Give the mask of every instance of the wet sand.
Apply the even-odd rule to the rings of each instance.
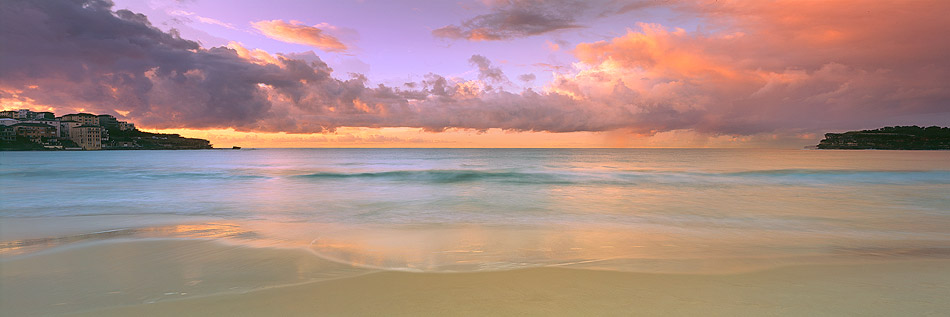
[[[141,239],[79,243],[22,256],[6,257],[0,263],[0,315],[11,316],[76,314],[82,316],[227,316],[391,315],[401,316],[438,315],[774,315],[831,316],[940,315],[950,311],[950,260],[926,260],[840,265],[811,265],[776,268],[762,271],[723,275],[638,273],[549,267],[489,272],[455,273],[420,273],[370,270],[324,260],[303,249],[255,248],[198,239]]]

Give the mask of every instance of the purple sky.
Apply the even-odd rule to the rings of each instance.
[[[343,129],[370,129],[385,139],[407,137],[387,129],[415,129],[422,139],[457,139],[474,131],[473,142],[488,145],[494,139],[478,135],[505,133],[532,135],[527,144],[545,138],[577,138],[578,134],[602,140],[578,144],[603,147],[605,139],[641,140],[618,144],[674,146],[709,143],[677,140],[737,140],[753,146],[786,146],[811,143],[824,132],[898,125],[949,125],[950,109],[950,40],[938,30],[950,30],[950,1],[887,2],[850,0],[830,1],[781,0],[757,1],[670,0],[534,1],[314,1],[116,0],[35,1],[11,0],[1,4],[0,99],[4,108],[28,107],[66,112],[81,110],[113,114],[152,129],[224,130],[251,133],[333,134]]]
[[[292,53],[313,51],[340,75],[352,72],[363,73],[371,82],[398,85],[408,81],[419,81],[426,73],[437,73],[445,76],[472,77],[475,73],[467,60],[474,54],[482,55],[499,64],[506,74],[512,74],[512,89],[542,86],[552,78],[550,68],[539,63],[569,68],[576,60],[570,51],[577,43],[610,39],[623,34],[637,22],[659,23],[673,27],[696,28],[696,21],[677,17],[668,9],[662,7],[601,17],[606,8],[598,8],[595,0],[578,16],[576,24],[580,27],[556,30],[539,35],[496,41],[464,41],[433,36],[432,31],[450,25],[457,24],[474,16],[491,12],[492,1],[318,1],[278,0],[263,2],[247,0],[224,1],[220,0],[151,0],[117,0],[115,7],[145,14],[155,26],[166,31],[172,28],[179,30],[184,38],[196,40],[206,47],[225,46],[233,40],[249,48],[257,48],[273,53]],[[275,19],[286,21],[296,20],[308,25],[329,24],[342,30],[334,33],[351,48],[344,52],[328,52],[303,44],[289,43],[267,37],[253,27],[252,22]],[[516,79],[517,75],[535,74],[537,79],[528,83]],[[554,51],[551,45],[556,45],[560,48]]]

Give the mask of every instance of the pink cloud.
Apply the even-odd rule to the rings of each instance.
[[[290,43],[301,44],[311,46],[329,52],[345,52],[348,48],[341,41],[332,35],[326,34],[324,29],[333,27],[327,24],[322,24],[314,26],[305,25],[301,22],[295,21],[286,22],[281,20],[263,20],[263,21],[252,22],[252,26],[267,36],[274,39]]]
[[[936,30],[950,29],[950,20],[943,18],[941,12],[950,12],[950,1],[884,2],[850,1],[822,2],[789,0],[737,2],[698,1],[675,4],[676,9],[706,21],[703,29],[716,31],[690,31],[653,24],[640,24],[623,35],[609,40],[577,45],[573,53],[585,65],[573,74],[559,76],[550,90],[634,113],[668,107],[670,116],[635,125],[637,130],[664,131],[683,125],[691,129],[713,133],[751,134],[781,129],[813,131],[869,127],[887,124],[931,124],[950,121],[950,87],[945,84],[950,78],[950,40]]]
[[[83,107],[92,112],[109,113],[118,108],[142,126],[157,128],[233,128],[237,130],[302,133],[320,132],[343,127],[414,127],[432,131],[454,129],[569,132],[578,131],[627,131],[651,136],[676,131],[712,136],[785,134],[794,135],[899,124],[944,124],[950,121],[950,55],[950,41],[938,31],[950,29],[950,21],[940,14],[950,9],[950,1],[924,1],[905,3],[841,1],[822,3],[807,1],[737,2],[674,2],[672,8],[699,20],[703,27],[693,31],[655,24],[635,24],[622,35],[602,41],[577,44],[573,51],[579,62],[571,66],[550,66],[556,74],[543,90],[505,91],[488,84],[506,78],[498,65],[474,54],[470,61],[482,80],[464,80],[432,74],[404,88],[370,84],[361,74],[340,78],[316,55],[273,54],[240,46],[205,48],[176,34],[152,27],[144,16],[123,10],[114,11],[107,2],[26,1],[0,9],[0,42],[18,44],[0,46],[0,98],[27,100],[53,107]],[[319,29],[315,37],[325,36],[323,28],[276,20],[265,25],[290,25],[285,31],[300,39],[307,29]]]

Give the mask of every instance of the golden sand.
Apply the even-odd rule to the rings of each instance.
[[[846,265],[793,266],[749,273],[718,275],[636,273],[565,268],[535,268],[506,271],[461,273],[419,273],[369,270],[326,261],[302,249],[252,248],[195,239],[165,239],[84,243],[0,261],[0,316],[77,314],[83,316],[298,316],[331,315],[415,316],[424,315],[715,315],[723,316],[798,315],[804,316],[877,315],[940,315],[950,311],[950,261],[938,260]]]

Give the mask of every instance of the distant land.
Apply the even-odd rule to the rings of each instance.
[[[211,149],[212,145],[208,140],[182,137],[177,134],[167,134],[151,133],[138,130],[133,123],[120,121],[111,115],[99,115],[87,113],[68,114],[58,117],[51,112],[36,112],[25,109],[0,111],[0,150],[15,151],[58,150],[171,150],[194,149]]]
[[[950,128],[934,126],[924,128],[917,126],[897,126],[895,127],[886,127],[873,130],[851,131],[843,133],[827,133],[816,147],[820,149],[868,149],[891,150],[950,150]]]

